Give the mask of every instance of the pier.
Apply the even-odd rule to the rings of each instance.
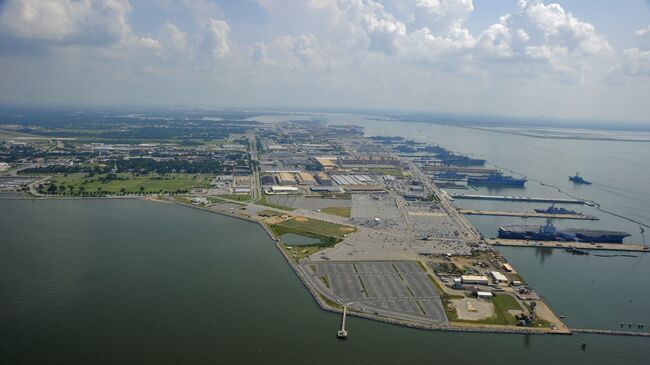
[[[574,214],[564,214],[544,213],[521,211],[494,211],[482,210],[462,209],[458,209],[459,213],[467,215],[478,215],[499,216],[503,216],[527,218],[544,218],[563,219],[586,220],[599,220],[595,216],[578,213]]]
[[[451,197],[455,199],[464,199],[487,200],[513,201],[518,202],[525,202],[529,203],[533,202],[538,203],[551,203],[568,204],[593,205],[592,203],[582,200],[575,199],[555,198],[524,197],[514,196],[481,195],[459,194],[450,194]]]
[[[650,252],[650,247],[639,244],[628,244],[624,243],[620,244],[616,243],[594,243],[555,241],[541,241],[519,240],[495,238],[485,239],[485,242],[490,245],[495,246],[528,247],[552,248],[559,249],[569,249],[592,250],[617,251],[636,252]]]
[[[457,167],[451,166],[423,165],[422,169],[428,172],[434,172],[453,171],[459,173],[486,174],[497,173],[498,171],[497,169],[481,168]]]
[[[345,328],[346,315],[347,311],[347,306],[344,305],[343,307],[343,311],[341,328],[337,333],[337,337],[340,339],[346,339],[348,334],[348,333]]]
[[[627,336],[650,337],[650,333],[648,332],[623,331],[617,330],[593,329],[571,329],[571,331],[575,333],[594,334],[610,335]]]

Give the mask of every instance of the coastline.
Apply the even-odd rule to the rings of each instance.
[[[353,310],[347,312],[348,315],[380,322],[422,330],[448,332],[459,332],[532,335],[543,335],[547,334],[558,335],[573,335],[574,333],[587,334],[614,335],[644,337],[650,337],[650,333],[599,329],[575,329],[569,328],[565,331],[560,330],[493,325],[457,324],[446,326],[437,326],[363,313]],[[328,304],[325,298],[315,287],[302,270],[299,264],[294,261],[281,246],[282,241],[260,220],[245,216],[212,209],[175,200],[138,196],[134,197],[73,197],[69,198],[61,197],[35,197],[23,196],[8,198],[18,200],[77,200],[86,199],[90,200],[111,199],[136,199],[144,201],[175,204],[253,223],[258,223],[274,243],[276,247],[320,308],[325,311],[342,314],[342,309]]]

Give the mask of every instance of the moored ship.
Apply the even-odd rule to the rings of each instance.
[[[545,209],[534,209],[534,211],[538,213],[555,214],[579,214],[575,211],[563,208],[562,207],[558,208],[553,204],[549,208]]]
[[[629,233],[618,231],[598,230],[578,228],[557,228],[549,221],[543,226],[514,225],[499,227],[497,237],[507,239],[551,241],[588,242],[609,243],[623,243],[624,238],[630,236]]]
[[[528,180],[524,178],[517,178],[510,176],[503,175],[502,173],[493,173],[486,176],[476,177],[468,177],[468,184],[472,185],[489,186],[508,186],[523,187]]]

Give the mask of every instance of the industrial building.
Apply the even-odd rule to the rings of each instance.
[[[492,270],[491,275],[496,282],[499,283],[508,283],[508,281],[507,277],[503,274],[497,271],[493,271]]]
[[[334,193],[338,193],[342,192],[342,189],[338,187],[330,186],[312,186],[308,189],[313,192],[323,192]]]
[[[270,195],[281,195],[296,194],[300,192],[300,191],[297,187],[285,186],[270,186],[266,192],[266,193]]]
[[[298,178],[299,184],[304,185],[315,185],[316,183],[314,177],[310,174],[306,172],[301,172],[298,174]]]
[[[283,172],[282,172],[277,175],[278,184],[286,186],[287,185],[294,185],[296,184],[295,175],[291,173]]]
[[[332,184],[332,180],[327,174],[323,172],[320,172],[315,175],[315,177],[316,181],[321,185],[331,186]]]
[[[273,176],[271,175],[265,175],[261,177],[261,184],[264,185],[273,185],[277,184],[277,182]]]
[[[315,157],[315,159],[320,165],[323,169],[324,170],[331,170],[337,167],[337,165],[333,162],[331,158],[321,157]]]
[[[489,280],[486,276],[472,275],[464,275],[460,277],[463,284],[472,284],[485,285],[489,285]]]

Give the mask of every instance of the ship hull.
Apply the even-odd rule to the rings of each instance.
[[[631,235],[625,232],[612,231],[594,230],[575,228],[571,228],[557,229],[553,232],[543,232],[539,226],[508,226],[506,227],[499,227],[498,234],[498,238],[510,239],[548,241],[562,241],[575,242],[598,243],[623,243],[624,238]]]

